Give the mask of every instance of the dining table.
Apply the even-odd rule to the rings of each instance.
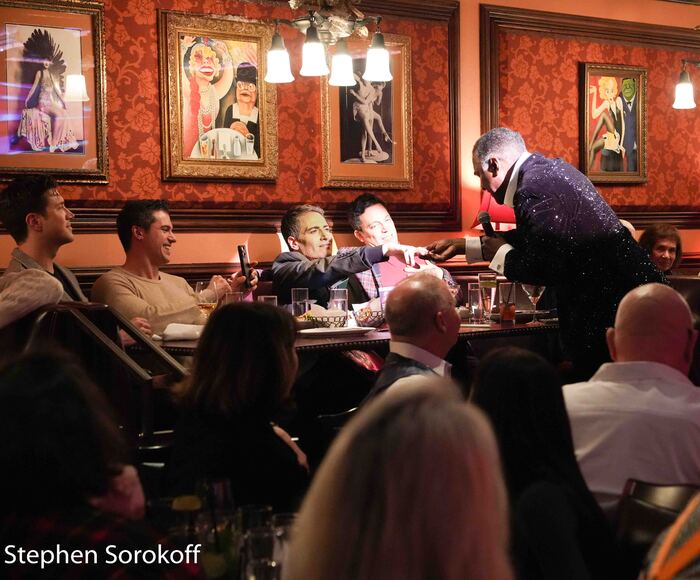
[[[390,339],[390,333],[386,326],[375,329],[368,329],[361,334],[343,331],[343,329],[315,329],[316,331],[325,330],[325,332],[307,334],[303,331],[297,333],[295,348],[298,353],[318,351],[369,350],[388,346]],[[477,341],[487,339],[501,339],[529,337],[534,337],[539,335],[554,334],[558,332],[558,322],[554,319],[535,325],[523,323],[461,324],[458,341]],[[193,356],[198,345],[196,340],[166,340],[160,344],[168,353],[174,356]]]

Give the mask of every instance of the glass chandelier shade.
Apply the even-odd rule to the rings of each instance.
[[[267,72],[264,80],[268,83],[289,83],[295,80],[291,72],[289,52],[288,54],[282,38],[278,31],[273,36],[271,47],[267,54]]]

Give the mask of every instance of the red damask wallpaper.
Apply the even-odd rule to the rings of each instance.
[[[106,186],[61,187],[67,199],[81,199],[94,206],[111,206],[113,201],[160,195],[177,207],[210,207],[281,208],[298,201],[318,203],[327,208],[352,199],[356,193],[344,190],[322,190],[320,84],[318,79],[299,77],[302,36],[292,30],[282,30],[297,81],[278,87],[279,172],[276,184],[193,183],[165,183],[161,181],[160,114],[156,18],[158,8],[204,14],[229,14],[253,20],[294,17],[286,4],[262,4],[229,0],[105,0],[105,22],[110,183]],[[449,204],[449,142],[447,64],[447,25],[387,18],[382,23],[383,31],[411,36],[412,42],[414,161],[415,188],[409,191],[388,191],[380,193],[390,202],[399,200],[404,204],[420,204],[427,209],[445,209]]]
[[[618,44],[513,32],[502,32],[499,39],[500,123],[521,131],[530,150],[561,158],[579,167],[579,62],[634,65],[645,67],[648,75],[647,96],[647,152],[648,182],[640,185],[596,185],[610,204],[619,209],[633,209],[639,206],[653,205],[658,211],[697,208],[697,193],[700,188],[700,143],[697,138],[700,131],[700,118],[695,110],[678,111],[671,108],[682,57],[690,57],[687,51],[675,51]]]

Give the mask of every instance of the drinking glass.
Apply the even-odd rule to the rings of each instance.
[[[533,306],[532,312],[533,314],[533,318],[531,322],[527,323],[529,325],[541,325],[542,323],[537,320],[537,313],[536,306],[546,287],[542,285],[532,285],[523,283],[521,285],[528,297]]]
[[[255,138],[253,134],[250,134],[246,135],[246,154],[250,156],[251,155],[253,155],[254,151],[254,140]]]
[[[497,277],[495,273],[478,273],[479,287],[481,294],[481,298],[483,315],[485,320],[490,321],[491,319],[491,311],[494,304],[497,286],[498,286]]]
[[[227,291],[222,299],[222,304],[228,304],[240,302],[244,302],[244,293],[242,292]]]
[[[209,282],[203,281],[198,281],[195,286],[195,291],[197,298],[197,303],[201,313],[202,313],[203,317],[208,318],[211,313],[217,306],[218,295],[216,285],[209,289]]]
[[[330,290],[330,295],[328,305],[328,310],[340,310],[347,313],[348,305],[348,293],[347,289],[343,288],[341,289],[338,288]]]
[[[391,286],[389,287],[380,287],[378,291],[381,307],[382,311],[384,311],[387,298],[390,293],[395,287]]]
[[[261,295],[257,297],[257,301],[260,302],[270,304],[274,306],[277,306],[277,296],[273,295]]]
[[[467,296],[467,304],[471,312],[472,321],[475,323],[483,323],[483,312],[481,302],[481,293],[478,283],[468,283]]]
[[[309,308],[309,293],[308,288],[292,288],[291,294],[292,306],[292,314],[295,316],[301,316],[306,313]]]
[[[280,513],[273,515],[272,521],[272,528],[274,532],[274,545],[273,556],[274,560],[283,566],[286,563],[289,551],[289,545],[291,538],[292,527],[296,518],[296,513]]]
[[[498,287],[499,293],[499,311],[501,324],[512,324],[515,322],[516,306],[516,285],[510,282],[501,282]]]

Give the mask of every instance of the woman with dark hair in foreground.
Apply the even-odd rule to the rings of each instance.
[[[388,392],[363,408],[345,427],[333,444],[315,477],[293,530],[289,561],[285,576],[289,580],[510,580],[512,576],[507,552],[506,501],[495,442],[487,421],[476,408],[462,401],[455,386],[442,380],[426,377],[422,383]]]
[[[169,468],[173,490],[177,493],[194,492],[198,479],[230,479],[234,502],[238,505],[249,504],[270,504],[277,511],[295,511],[308,485],[308,470],[305,456],[285,432],[270,422],[289,399],[298,364],[294,344],[296,330],[292,316],[282,309],[262,303],[237,303],[221,307],[213,313],[202,334],[195,356],[191,375],[180,388],[179,397],[182,409],[182,416],[176,431],[173,453]]]
[[[67,357],[54,354],[29,354],[16,359],[0,370],[0,465],[3,471],[0,480],[0,543],[5,549],[1,576],[6,577],[77,577],[104,578],[146,576],[150,578],[172,578],[195,577],[198,573],[197,566],[160,563],[109,562],[108,546],[115,545],[114,552],[144,550],[172,549],[167,541],[140,523],[131,520],[143,516],[144,500],[138,477],[133,467],[126,465],[126,448],[106,401],[79,366]],[[21,562],[18,548],[57,552],[57,546],[69,552],[95,550],[96,557],[79,566],[62,561],[47,564],[45,568]],[[6,551],[13,545],[11,557]]]
[[[489,352],[481,361],[473,386],[472,399],[490,418],[499,444],[512,513],[514,554],[518,578],[543,580],[616,578],[613,538],[606,519],[586,485],[576,460],[568,417],[563,398],[560,378],[548,362],[533,352],[513,347],[506,347]]]

